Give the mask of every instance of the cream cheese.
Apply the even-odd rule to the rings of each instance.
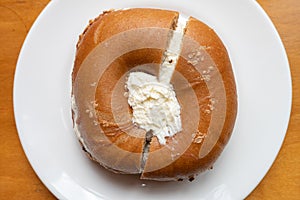
[[[158,81],[157,77],[143,72],[131,72],[128,77],[126,84],[128,91],[128,104],[132,107],[133,111],[133,116],[132,121],[138,125],[139,127],[145,129],[148,133],[148,131],[152,131],[153,135],[156,136],[161,144],[167,143],[165,137],[172,136],[178,132],[182,130],[181,120],[180,115],[180,106],[177,99],[174,91],[171,84],[167,83],[162,83]]]
[[[175,70],[176,65],[181,51],[182,42],[184,35],[184,30],[186,25],[187,19],[181,15],[179,15],[179,16],[176,29],[173,31],[169,41],[168,47],[166,51],[164,53],[164,59],[160,67],[159,74],[159,81],[163,83],[169,83]]]
[[[161,145],[166,143],[165,137],[172,136],[182,130],[182,126],[180,114],[180,106],[176,97],[175,91],[170,83],[173,74],[181,51],[181,47],[185,29],[187,18],[179,15],[177,26],[170,36],[168,46],[164,54],[164,58],[159,70],[159,76],[157,77],[141,72],[134,72],[130,73],[126,84],[128,91],[128,102],[133,110],[133,116],[132,121],[147,131],[152,131],[152,134],[157,137]]]
[[[83,138],[82,137],[78,126],[79,126],[76,121],[77,121],[78,117],[78,107],[77,107],[74,95],[72,95],[71,98],[71,106],[73,113],[73,127],[74,131],[77,136],[77,137],[83,146],[86,150],[87,151],[89,152],[89,150],[85,143]]]

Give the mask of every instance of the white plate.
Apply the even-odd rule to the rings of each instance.
[[[241,199],[246,197],[255,187],[267,172],[274,160],[281,146],[288,124],[291,106],[291,79],[287,57],[281,41],[271,21],[262,9],[254,0],[191,0],[184,3],[180,0],[167,1],[157,0],[137,0],[101,1],[97,0],[85,1],[63,0],[51,2],[38,18],[32,27],[25,41],[17,64],[14,87],[14,105],[16,122],[20,138],[26,154],[33,168],[45,185],[60,199],[198,199]],[[72,130],[72,126],[70,110],[70,75],[75,53],[75,47],[79,34],[83,31],[89,20],[95,17],[104,10],[112,8],[127,8],[130,7],[155,7],[178,10],[187,15],[191,15],[205,22],[215,29],[226,45],[231,58],[237,82],[239,101],[238,116],[232,137],[224,152],[216,163],[213,170],[201,175],[194,182],[151,183],[137,180],[136,176],[117,175],[109,172],[89,160],[81,150],[80,146]]]

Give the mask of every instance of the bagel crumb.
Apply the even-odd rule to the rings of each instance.
[[[94,82],[90,84],[91,87],[95,87],[97,83],[95,82]]]

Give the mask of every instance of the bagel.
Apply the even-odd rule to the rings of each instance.
[[[228,54],[222,41],[212,29],[202,22],[192,17],[184,18],[178,12],[158,9],[141,8],[105,11],[95,19],[91,21],[79,38],[76,48],[76,53],[72,75],[72,116],[74,130],[84,150],[90,158],[109,170],[117,173],[130,174],[140,174],[141,179],[164,181],[181,180],[186,179],[193,180],[194,176],[210,168],[222,152],[230,137],[233,129],[237,112],[237,97],[234,76]],[[155,103],[156,110],[152,112],[153,118],[146,118]],[[141,104],[140,98],[147,98],[145,104]],[[149,96],[145,90],[154,93]],[[144,113],[148,104],[148,113]]]

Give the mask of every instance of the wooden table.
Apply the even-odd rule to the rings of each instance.
[[[0,94],[0,131],[1,138],[0,142],[1,146],[0,181],[0,199],[56,199],[41,182],[31,167],[24,153],[20,143],[15,125],[12,100],[14,72],[19,52],[23,42],[32,24],[36,18],[50,0],[0,0],[0,17],[1,21],[0,26],[0,81],[1,85]],[[300,199],[300,92],[300,0],[259,0],[259,2],[269,15],[278,30],[286,49],[290,64],[293,81],[293,101],[291,117],[287,134],[281,150],[275,162],[265,177],[247,199]]]

